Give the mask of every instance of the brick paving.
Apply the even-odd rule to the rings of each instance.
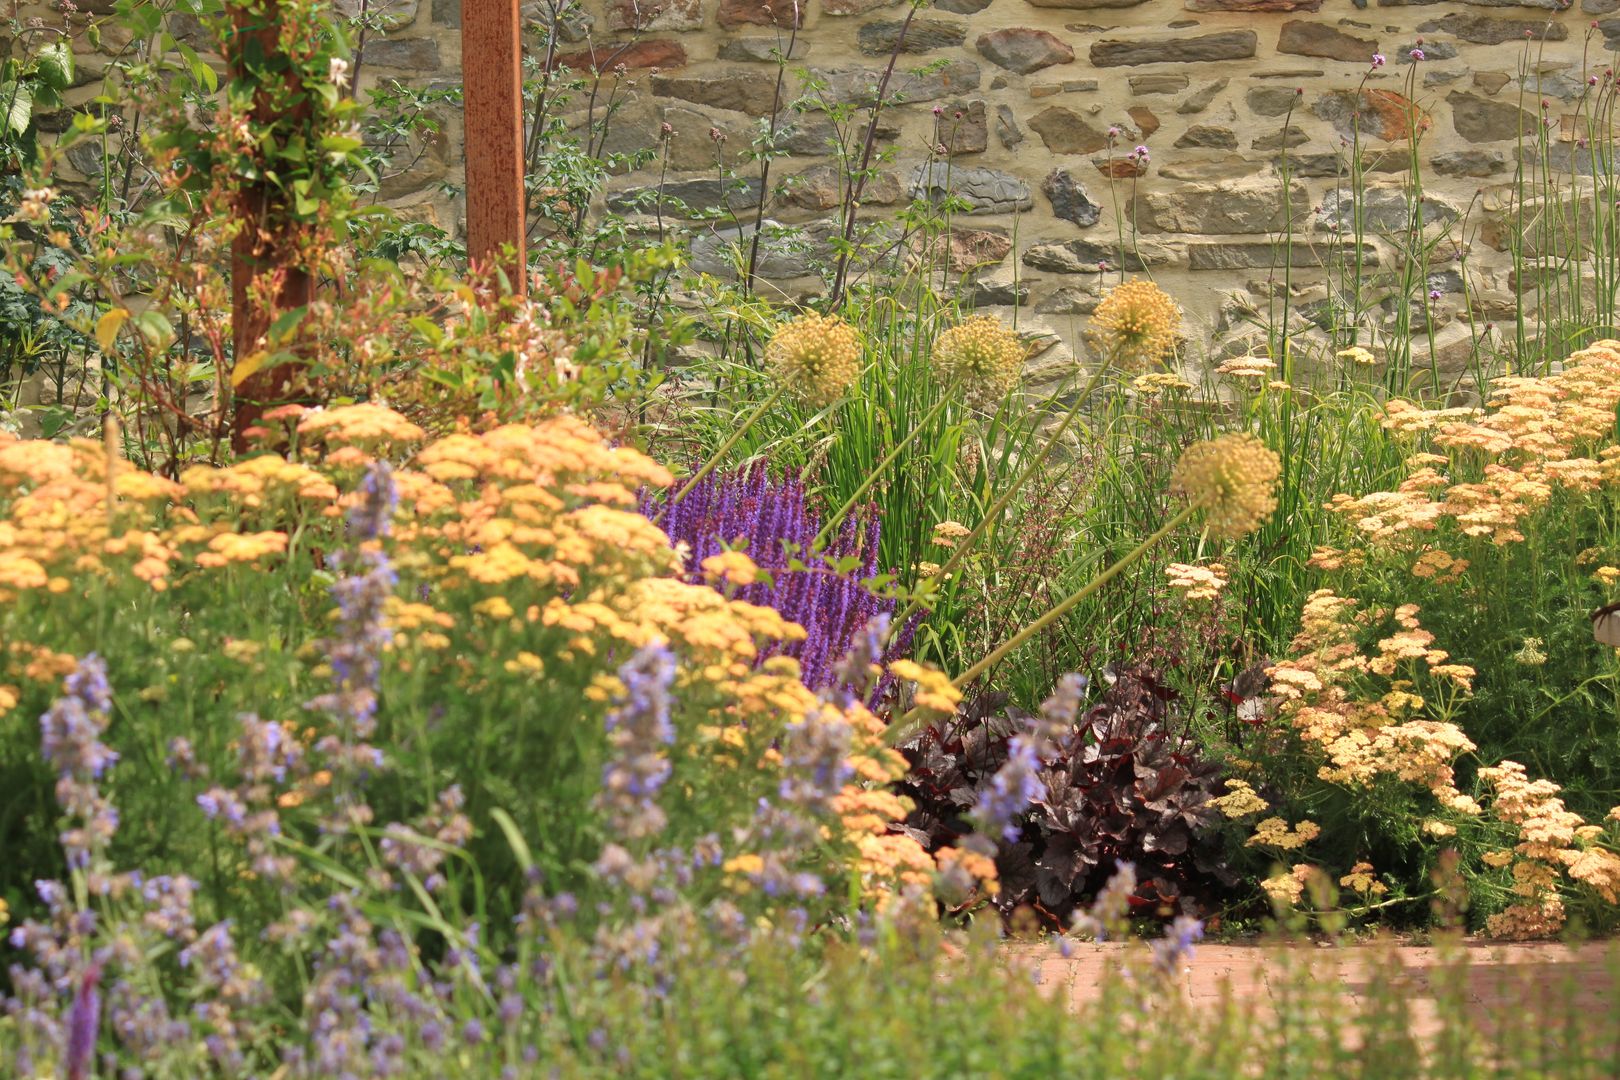
[[[1184,969],[1179,983],[1191,1001],[1215,1003],[1228,994],[1238,1000],[1275,1001],[1299,984],[1298,967],[1306,964],[1313,984],[1332,979],[1343,997],[1360,1001],[1370,987],[1397,984],[1413,1015],[1413,1034],[1421,1037],[1434,1031],[1436,982],[1449,979],[1447,954],[1437,948],[1375,944],[1326,947],[1308,944],[1287,947],[1241,944],[1200,944],[1193,959]],[[1615,1022],[1620,1012],[1620,944],[1599,942],[1573,947],[1555,944],[1515,944],[1469,941],[1460,946],[1467,965],[1463,992],[1470,1008],[1491,1014],[1523,1008],[1574,1008],[1578,1014]],[[1123,945],[1077,944],[1067,959],[1048,946],[1008,946],[1013,962],[1030,964],[1045,992],[1062,994],[1078,1008],[1097,998],[1108,967],[1121,960]]]

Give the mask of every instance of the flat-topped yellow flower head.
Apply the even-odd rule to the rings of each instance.
[[[1251,433],[1232,433],[1194,444],[1182,456],[1171,477],[1170,491],[1204,508],[1207,527],[1213,535],[1234,540],[1263,526],[1276,509],[1275,487],[1282,468],[1279,457]]]
[[[943,383],[960,382],[968,400],[982,404],[997,402],[1018,383],[1026,353],[1025,346],[1013,330],[992,315],[977,315],[942,333],[934,343],[931,361]]]
[[[808,313],[783,323],[770,338],[765,355],[767,367],[788,391],[808,405],[823,407],[839,399],[860,374],[862,351],[859,335],[851,325],[839,317]]]

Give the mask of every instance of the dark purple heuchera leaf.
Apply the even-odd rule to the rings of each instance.
[[[819,557],[808,552],[822,525],[822,517],[809,507],[804,485],[796,479],[772,481],[763,467],[744,472],[711,474],[670,508],[660,524],[674,544],[688,547],[689,580],[702,582],[701,561],[728,548],[741,548],[774,579],[739,588],[739,599],[773,608],[807,630],[807,640],[777,649],[799,659],[805,684],[814,690],[832,686],[837,680],[835,668],[858,634],[874,616],[894,613],[895,601],[877,596],[862,583],[883,574],[877,562],[881,526],[874,505],[846,517]],[[885,658],[906,655],[918,622],[914,618],[895,635]],[[653,519],[664,509],[663,499],[647,496],[642,501],[642,512]],[[884,697],[892,682],[886,677],[873,690],[870,700],[874,705]],[[834,565],[853,556],[859,563],[846,573],[835,572]],[[796,562],[810,569],[790,569]]]
[[[1211,800],[1223,791],[1219,767],[1201,758],[1195,745],[1174,733],[1176,695],[1145,668],[1120,670],[1102,697],[1076,720],[1069,735],[1049,746],[1039,775],[1045,793],[1034,801],[1016,841],[1000,843],[996,859],[1002,887],[995,903],[1006,913],[1022,905],[1034,905],[1057,926],[1102,887],[1120,859],[1137,864],[1141,875],[1132,903],[1194,909],[1237,880],[1222,860],[1218,844],[1200,844],[1200,834],[1220,817]],[[1009,738],[1035,721],[1031,713],[1007,707],[1005,694],[985,694],[968,705],[951,721],[925,729],[902,746],[912,768],[898,789],[918,806],[906,823],[907,831],[931,848],[952,844],[972,830],[966,815],[1006,758]]]

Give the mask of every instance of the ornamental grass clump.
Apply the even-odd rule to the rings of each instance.
[[[1090,319],[1090,337],[1104,356],[1124,370],[1138,370],[1163,364],[1173,353],[1180,335],[1183,313],[1175,301],[1154,282],[1143,279],[1134,279],[1115,286],[1102,299]]]
[[[994,316],[976,315],[941,333],[933,344],[932,362],[942,385],[959,385],[968,401],[981,406],[997,403],[1018,383],[1027,350],[1017,333]]]

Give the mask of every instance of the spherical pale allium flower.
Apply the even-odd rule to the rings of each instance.
[[[960,382],[969,400],[981,404],[999,401],[1018,381],[1026,354],[1026,348],[1015,332],[994,316],[979,315],[971,317],[942,333],[933,344],[932,361],[941,380],[946,383]]]
[[[765,356],[767,366],[789,391],[811,406],[825,406],[839,399],[859,374],[862,354],[861,341],[855,329],[839,317],[811,313],[789,320],[778,328],[767,345]]]
[[[1232,433],[1194,444],[1182,456],[1172,475],[1170,491],[1204,508],[1207,527],[1214,536],[1234,539],[1260,528],[1276,510],[1275,485],[1282,469],[1278,456],[1251,433]]]
[[[1143,367],[1162,362],[1174,350],[1182,318],[1181,309],[1164,291],[1151,281],[1139,279],[1118,284],[1104,296],[1091,318],[1091,333],[1096,344],[1110,360],[1130,367]]]

